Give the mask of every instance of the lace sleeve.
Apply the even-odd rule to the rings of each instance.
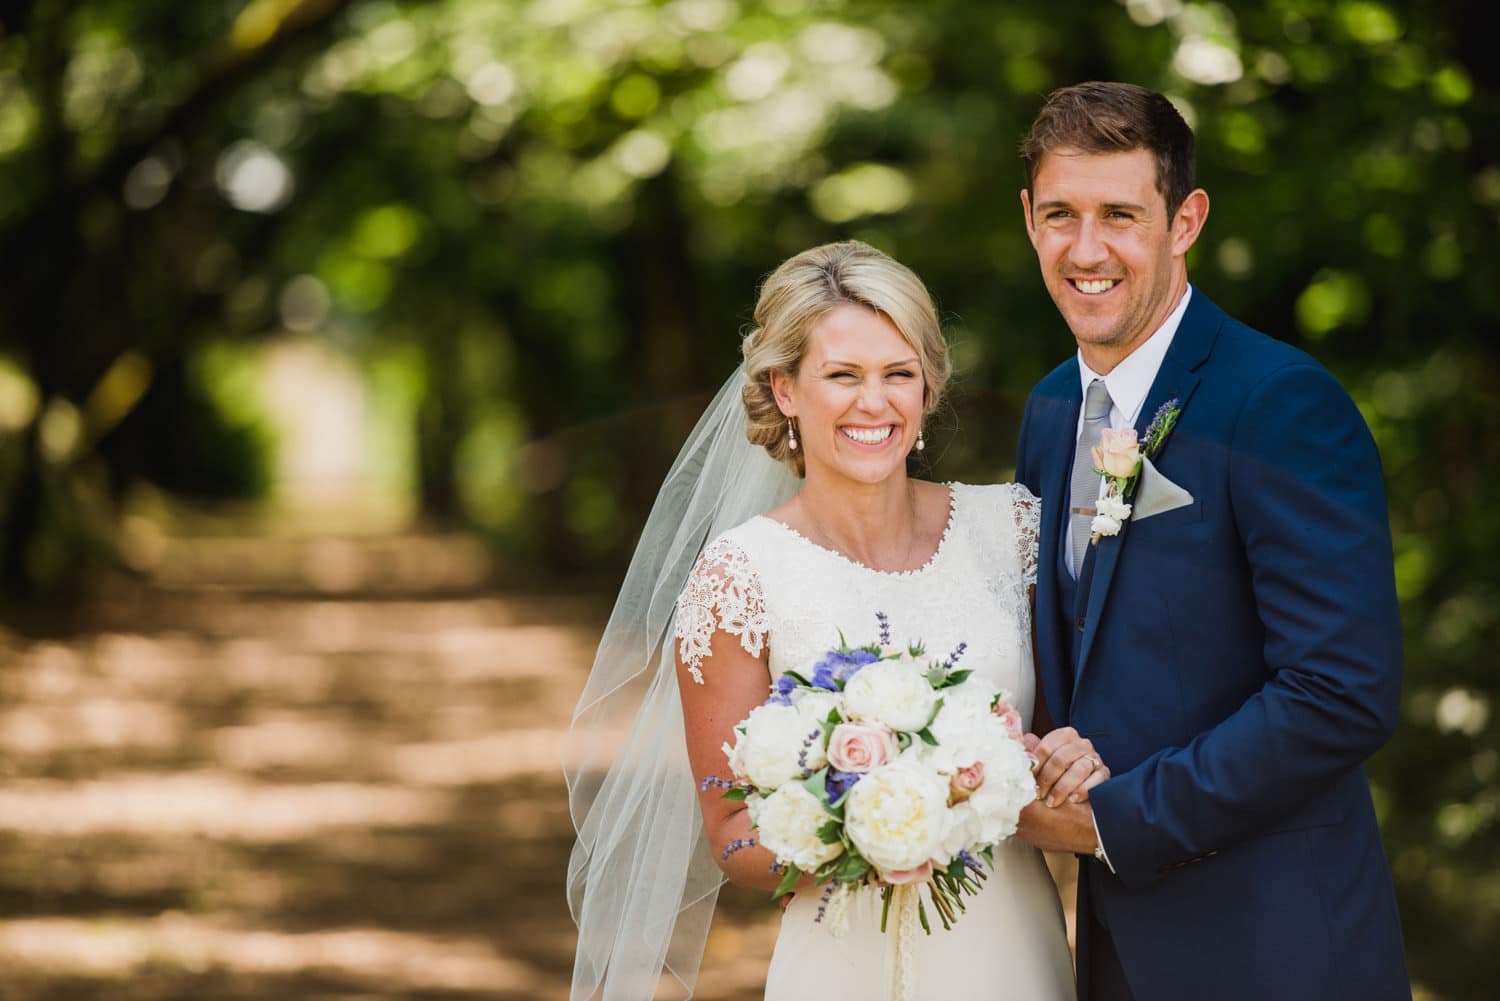
[[[1022,570],[1023,586],[1030,587],[1036,585],[1040,534],[1041,502],[1022,484],[1012,484],[1012,512],[1016,531],[1015,540],[1017,558]]]
[[[743,549],[731,540],[721,537],[710,544],[703,552],[678,600],[675,636],[680,657],[698,685],[704,683],[701,668],[704,659],[710,655],[712,638],[716,629],[737,637],[742,648],[753,657],[761,656],[767,630],[765,600],[760,579]]]

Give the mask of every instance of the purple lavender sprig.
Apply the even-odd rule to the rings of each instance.
[[[705,792],[712,788],[718,788],[727,790],[735,787],[735,782],[716,776],[711,775],[704,778],[700,784],[700,792]]]
[[[730,842],[721,853],[721,860],[727,860],[730,856],[739,851],[753,847],[758,843],[752,838],[746,838],[744,839],[735,839]]]
[[[948,665],[950,669],[957,664],[958,661],[966,651],[967,647],[967,642],[960,642],[950,655],[948,659]]]
[[[802,772],[802,777],[806,778],[813,772],[808,763],[808,754],[814,743],[823,735],[823,729],[819,727],[809,732],[804,739],[798,758],[798,765]]]
[[[1142,437],[1141,446],[1142,454],[1148,458],[1154,456],[1164,443],[1166,438],[1174,428],[1181,410],[1178,398],[1173,396],[1163,403],[1156,412]]]
[[[824,916],[830,900],[838,885],[835,880],[830,879],[820,898],[817,913],[814,922],[820,924]]]
[[[890,625],[889,618],[882,612],[876,611],[876,617],[880,627],[880,641],[882,645],[890,645]]]

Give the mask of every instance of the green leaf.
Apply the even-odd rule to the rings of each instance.
[[[951,879],[957,881],[961,881],[965,876],[967,869],[962,860],[956,857],[949,863],[945,874]]]
[[[917,736],[920,737],[922,741],[930,746],[938,746],[939,742],[932,734],[929,729],[924,727],[923,729],[917,732]]]
[[[862,878],[871,870],[871,864],[855,851],[851,849],[839,859],[833,874],[835,879],[842,883],[853,882]]]
[[[749,791],[743,787],[736,786],[728,789],[724,792],[722,798],[727,800],[736,801],[745,801]]]
[[[944,698],[939,698],[935,703],[931,714],[925,726],[929,727],[941,711],[945,703]]]
[[[934,687],[940,690],[953,687],[962,683],[973,674],[972,669],[963,669],[949,673]]]
[[[842,839],[842,824],[836,820],[828,820],[817,829],[817,835],[822,843],[827,844],[839,843]]]
[[[782,896],[793,891],[796,883],[802,874],[800,869],[793,863],[788,863],[785,867],[782,880],[773,894],[772,900],[778,899]]]
[[[807,687],[811,687],[811,683],[808,679],[798,672],[793,670],[788,670],[782,673],[790,677],[800,686]]]

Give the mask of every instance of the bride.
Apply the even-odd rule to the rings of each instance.
[[[907,456],[924,447],[922,420],[936,408],[950,369],[931,297],[913,272],[866,244],[846,242],[814,247],[780,265],[763,286],[739,370],[711,405],[666,479],[636,552],[570,730],[566,767],[578,841],[569,867],[569,899],[580,932],[571,1001],[690,998],[721,880],[772,890],[779,882],[771,853],[757,845],[747,810],[700,780],[727,773],[722,747],[783,671],[809,667],[845,634],[858,643],[885,612],[894,638],[943,652],[965,644],[964,666],[1009,691],[1029,730],[1048,730],[1032,666],[1030,592],[1035,582],[1039,502],[1020,485],[937,484],[907,477]],[[913,1001],[1020,997],[1038,1001],[1073,999],[1073,977],[1057,895],[1039,851],[1014,838],[996,849],[991,876],[952,930],[915,937],[895,974],[894,936],[880,932],[881,888],[868,886],[855,894],[839,934],[820,920],[820,894],[805,876],[784,913],[767,980],[766,1001],[885,998],[893,975],[913,985]],[[1069,768],[1042,794],[1085,797],[1107,769]],[[1047,741],[1056,760],[1097,763],[1089,742],[1067,730]]]

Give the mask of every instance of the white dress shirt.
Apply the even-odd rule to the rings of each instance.
[[[1134,426],[1187,307],[1193,290],[1188,286],[1178,303],[1161,326],[1108,374],[1102,376],[1092,371],[1084,360],[1081,349],[1077,356],[1082,389],[1085,395],[1090,384],[1096,379],[1103,379],[1110,398],[1109,426],[1115,430]],[[1079,568],[1073,565],[1072,519],[1068,519],[1065,553],[1069,567],[1076,579]],[[1074,441],[1082,434],[1084,414],[1081,406]],[[1104,479],[1100,476],[1100,497],[1105,489]]]
[[[1079,350],[1078,363],[1082,389],[1086,395],[1088,387],[1095,379],[1103,379],[1111,401],[1109,424],[1114,431],[1134,426],[1187,307],[1193,290],[1189,285],[1176,306],[1159,328],[1110,372],[1102,376],[1090,369]],[[1072,519],[1068,519],[1067,528],[1069,535],[1065,553],[1070,569],[1077,577],[1078,567],[1072,566]],[[1100,858],[1113,873],[1114,869],[1107,857],[1095,818],[1094,823]],[[1082,433],[1084,414],[1081,406],[1074,440]],[[1100,476],[1100,497],[1105,489],[1104,479]]]

